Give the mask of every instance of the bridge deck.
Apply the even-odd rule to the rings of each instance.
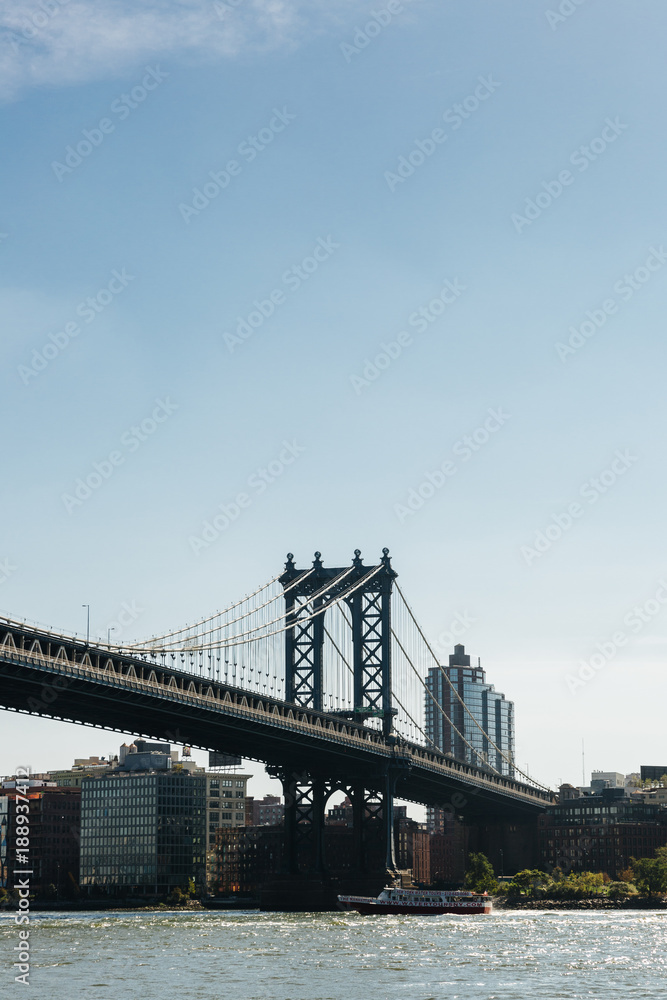
[[[314,711],[142,658],[127,655],[115,649],[87,647],[84,643],[5,620],[0,622],[0,707],[190,745],[205,749],[226,751],[274,765],[332,775],[354,772],[371,786],[389,765],[401,771],[395,791],[399,797],[430,805],[446,806],[456,792],[457,811],[507,813],[540,811],[553,800],[552,793],[479,769],[413,743],[385,740],[381,732],[327,713]]]

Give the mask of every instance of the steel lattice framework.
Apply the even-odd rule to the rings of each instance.
[[[552,801],[551,793],[469,761],[456,760],[431,743],[408,741],[395,723],[396,705],[410,719],[405,678],[413,678],[418,696],[424,684],[414,663],[413,646],[427,643],[406,604],[400,605],[392,625],[392,592],[402,598],[386,548],[378,565],[364,567],[359,550],[347,568],[325,568],[318,552],[310,569],[298,570],[290,553],[283,574],[230,608],[199,623],[126,649],[106,643],[93,643],[7,618],[0,620],[0,708],[86,724],[226,752],[261,761],[282,782],[285,798],[285,876],[324,875],[323,833],[326,803],[334,791],[344,791],[352,803],[354,822],[354,871],[365,872],[383,858],[383,872],[393,869],[393,796],[440,807],[451,802],[472,818],[493,814],[519,818],[533,815]],[[325,669],[329,682],[341,671],[347,679],[344,705],[326,704]],[[284,697],[266,683],[277,662],[284,665]],[[339,630],[328,631],[328,612],[335,617]],[[392,647],[399,665],[392,679]],[[403,625],[412,629],[412,640],[404,635]]]
[[[356,549],[352,568],[324,568],[320,553],[316,552],[312,570],[297,570],[291,552],[280,580],[285,590],[286,625],[285,656],[286,700],[304,707],[321,710],[323,689],[323,657],[326,610],[352,584],[359,584],[351,595],[343,597],[351,615],[353,654],[353,676],[354,704],[351,712],[339,713],[362,720],[371,717],[381,718],[384,736],[391,736],[393,716],[397,713],[392,704],[391,661],[391,598],[393,582],[397,575],[391,567],[388,551],[385,547],[380,565],[366,568],[362,563],[360,550]]]

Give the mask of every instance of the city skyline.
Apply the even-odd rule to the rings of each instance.
[[[502,0],[477,13],[453,2],[313,3],[83,3],[30,13],[14,0],[0,14],[5,55],[2,69],[5,197],[0,212],[5,422],[4,526],[0,549],[0,609],[84,635],[89,605],[91,636],[127,643],[179,626],[231,603],[280,571],[289,550],[303,567],[319,549],[329,565],[347,565],[356,547],[371,564],[388,545],[400,582],[443,662],[459,640],[483,660],[491,683],[516,704],[516,763],[549,786],[580,776],[582,738],[590,767],[630,772],[637,761],[662,759],[660,698],[646,702],[645,690],[661,690],[666,646],[667,571],[659,544],[665,488],[663,364],[665,277],[661,39],[667,12],[654,4],[580,5],[567,17],[547,3],[525,10]],[[99,733],[4,712],[0,769],[97,752]]]

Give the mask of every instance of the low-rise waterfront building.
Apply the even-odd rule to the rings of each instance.
[[[92,894],[102,890],[115,894],[165,895],[177,887],[186,887],[192,878],[198,891],[205,890],[206,852],[206,777],[186,771],[166,769],[151,771],[119,770],[99,778],[85,778],[82,783],[81,822],[81,886]]]
[[[252,825],[257,826],[275,826],[283,824],[284,820],[284,805],[281,798],[275,795],[266,795],[262,800],[253,800],[253,816]]]
[[[413,861],[412,868],[414,881],[420,884],[431,885],[437,884],[458,885],[462,883],[465,872],[470,830],[456,819],[444,817],[436,828],[421,828],[413,833]]]
[[[234,772],[208,771],[206,775],[206,879],[209,890],[213,888],[217,875],[218,862],[216,852],[217,835],[222,830],[235,830],[252,824],[252,816],[249,812],[250,804],[247,793],[247,784],[251,775]]]
[[[102,890],[113,894],[158,896],[189,885],[191,878],[200,892],[205,890],[206,848],[207,779],[203,770],[187,759],[181,763],[169,744],[137,740],[130,745],[122,744],[117,765],[102,775],[86,777],[82,779],[81,832],[81,884],[91,895]]]
[[[118,757],[103,757],[94,756],[87,758],[76,758],[72,768],[47,771],[44,777],[48,780],[55,782],[60,787],[75,787],[80,788],[83,778],[105,774],[114,769],[118,763]]]
[[[346,827],[351,827],[353,824],[353,808],[351,800],[346,796],[342,802],[329,808],[325,818],[325,823],[330,826],[334,825]]]
[[[284,828],[280,826],[248,826],[242,827],[219,829],[216,835],[210,883],[213,893],[221,895],[236,894],[257,896],[263,884],[274,878],[282,869],[284,854]]]
[[[79,853],[81,793],[79,788],[60,788],[53,782],[32,778],[17,789],[15,779],[4,780],[0,789],[0,887],[11,891],[22,875],[15,873],[16,866],[17,837],[24,838],[23,827],[17,832],[17,803],[27,807],[30,873],[30,891],[38,897],[74,898],[79,892]],[[27,815],[22,807],[21,813]]]
[[[637,796],[627,796],[622,788],[609,788],[597,793],[568,798],[548,807],[538,820],[539,854],[541,864],[549,869],[559,867],[567,871],[588,870],[606,872],[612,879],[630,866],[631,858],[653,858],[656,848],[667,845],[667,808],[656,802],[638,801]]]
[[[226,829],[246,826],[246,810],[247,784],[252,776],[248,774],[223,772],[206,772],[207,788],[207,801],[208,815],[207,819],[208,835],[208,841],[207,845],[210,850],[214,847],[216,834],[219,829]]]
[[[663,766],[651,765],[641,765],[640,770],[640,775],[641,781],[649,781],[658,783],[665,777],[667,776],[667,765]]]
[[[592,791],[601,791],[605,788],[625,788],[625,777],[621,772],[601,771],[593,771],[591,774],[591,782],[590,786]]]

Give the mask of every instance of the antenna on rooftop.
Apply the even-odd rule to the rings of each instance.
[[[584,740],[582,737],[582,784],[585,788],[586,785],[585,770],[585,755]]]

